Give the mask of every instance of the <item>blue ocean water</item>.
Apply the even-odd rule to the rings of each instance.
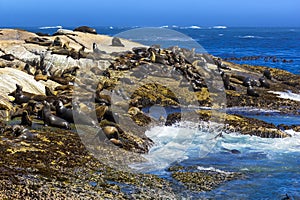
[[[157,169],[150,172],[165,177],[170,177],[167,171],[159,166],[162,163],[166,164],[166,150],[177,153],[167,155],[171,161],[177,160],[181,166],[197,166],[202,170],[206,170],[210,169],[240,172],[245,173],[245,178],[241,180],[231,181],[223,184],[218,188],[210,192],[196,193],[182,191],[182,198],[191,199],[271,199],[282,199],[287,194],[294,199],[300,199],[300,133],[290,132],[293,137],[282,139],[267,139],[251,136],[245,136],[237,134],[224,135],[224,137],[216,139],[212,145],[209,153],[204,156],[194,153],[197,148],[200,153],[205,141],[201,135],[205,130],[194,131],[191,135],[201,139],[188,141],[178,135],[173,135],[176,129],[179,134],[191,134],[191,130],[187,128],[180,129],[172,127],[155,127],[146,133],[158,144],[149,153],[149,160],[154,159],[157,165]],[[173,26],[168,28],[170,28],[186,35],[196,41],[209,53],[222,58],[253,56],[275,56],[281,59],[292,60],[290,63],[266,61],[263,59],[243,61],[238,61],[241,63],[273,67],[286,70],[296,74],[300,74],[300,28],[242,28],[220,27],[181,27]],[[300,124],[299,116],[261,115],[257,115],[248,113],[248,116],[258,118],[273,123],[277,125],[284,121],[287,125]],[[137,27],[96,27],[98,33],[112,36],[119,33],[130,30]],[[26,30],[53,34],[60,27],[48,27],[44,29],[37,27],[25,28]],[[144,38],[136,41],[149,45],[155,44],[162,39],[156,37]],[[176,45],[185,38],[166,38],[169,40],[163,45]],[[240,154],[231,154],[223,149],[236,149],[240,151]],[[72,29],[75,27],[62,27],[68,29]]]
[[[215,27],[205,27],[201,28],[196,26],[187,27],[169,26],[160,27],[174,30],[184,34],[190,37],[197,42],[210,54],[223,58],[228,58],[235,57],[240,58],[246,56],[261,56],[263,57],[257,60],[239,61],[239,63],[272,67],[287,70],[296,74],[300,74],[300,27],[275,27],[259,28],[221,27],[223,26]],[[98,33],[112,36],[130,30],[142,27],[95,27]],[[23,29],[35,32],[40,32],[52,34],[59,28],[70,29],[74,29],[74,27],[68,27],[54,26],[52,27],[22,27]],[[150,45],[155,44],[158,40],[161,41],[161,38],[157,38],[149,38],[142,40],[136,40],[139,42]],[[293,62],[273,62],[270,60],[265,61],[263,58],[267,56],[276,56],[277,60],[284,59]],[[165,38],[170,41],[168,45],[176,45],[181,38]]]

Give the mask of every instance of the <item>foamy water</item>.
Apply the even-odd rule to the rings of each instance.
[[[289,91],[285,92],[279,92],[271,91],[269,92],[275,94],[279,95],[278,97],[280,98],[293,100],[296,101],[300,101],[300,94],[293,93]]]
[[[182,198],[193,199],[209,198],[216,199],[232,199],[233,196],[236,199],[279,199],[285,196],[286,193],[295,199],[300,198],[300,184],[298,180],[300,180],[299,168],[300,164],[300,133],[292,130],[285,131],[293,137],[283,138],[262,138],[254,136],[242,135],[238,133],[222,134],[222,137],[212,137],[211,133],[215,136],[221,133],[218,126],[213,133],[213,126],[207,129],[202,124],[202,128],[192,128],[188,126],[171,127],[159,126],[154,127],[145,133],[157,144],[144,157],[149,161],[132,167],[142,172],[150,172],[165,177],[170,175],[166,168],[173,165],[192,166],[201,171],[212,171],[220,173],[242,172],[247,178],[224,183],[214,190],[203,193],[195,193],[188,191],[184,191]],[[230,150],[236,150],[241,153],[233,154]]]
[[[163,170],[168,167],[175,162],[180,162],[187,159],[195,157],[197,158],[201,158],[207,155],[215,145],[217,141],[217,135],[220,134],[223,126],[218,124],[208,123],[194,124],[189,122],[185,122],[171,126],[157,126],[150,129],[145,134],[154,141],[155,145],[151,148],[148,154],[143,157],[148,161],[144,163],[132,165],[133,168],[144,172]]]

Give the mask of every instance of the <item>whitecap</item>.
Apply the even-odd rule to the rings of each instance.
[[[226,29],[228,27],[224,26],[214,26],[211,28],[218,29]]]
[[[193,26],[184,27],[180,27],[180,29],[201,29],[201,27],[200,26],[192,25]]]
[[[59,25],[60,26],[51,26],[39,27],[39,29],[62,29],[63,27]]]
[[[229,172],[218,169],[214,167],[206,167],[198,166],[197,169],[201,171],[211,171],[224,174],[230,174],[233,172]]]
[[[172,126],[156,126],[145,132],[146,136],[150,138],[155,142],[154,146],[150,150],[148,154],[142,156],[148,161],[143,163],[138,163],[131,165],[132,168],[141,171],[145,172],[152,171],[161,170],[166,168],[175,162],[180,162],[189,158],[200,158],[206,156],[212,150],[215,145],[217,141],[216,136],[221,130],[222,125],[215,123],[208,123],[204,122],[201,124],[189,122],[181,122],[177,124]]]
[[[202,27],[193,25],[187,28],[194,29],[202,29],[200,28]]]
[[[169,28],[169,26],[167,25],[163,25],[163,26],[158,27],[160,28]]]
[[[259,39],[263,38],[263,37],[251,35],[247,35],[243,36],[238,36],[238,38],[247,39]]]
[[[256,152],[263,152],[270,156],[271,155],[275,155],[279,153],[297,152],[300,153],[300,132],[296,132],[292,130],[286,130],[285,132],[291,135],[291,137],[281,138],[263,138],[256,136],[245,135],[239,134],[224,134],[222,139],[220,138],[217,145],[219,149],[237,149],[243,153],[243,154],[247,153]]]

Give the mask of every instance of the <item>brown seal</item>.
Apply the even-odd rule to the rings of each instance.
[[[23,94],[23,90],[22,92],[23,87],[20,85],[16,84],[16,90],[14,95],[15,101],[14,99],[13,103],[20,104],[24,103],[28,103],[31,98],[30,96]]]
[[[42,112],[44,123],[47,127],[47,125],[51,126],[56,127],[67,129],[70,129],[70,127],[69,123],[65,120],[52,114],[50,108],[50,104],[46,101],[43,102],[44,106]]]
[[[117,128],[113,126],[106,126],[102,128],[103,131],[108,139],[113,139],[111,138],[118,139],[119,139],[119,133]]]
[[[76,28],[72,31],[76,31],[86,33],[97,34],[96,29],[86,26],[81,26]]]
[[[32,121],[30,117],[29,116],[28,112],[25,110],[24,110],[22,114],[21,121],[21,125],[30,126],[31,128],[32,124]]]

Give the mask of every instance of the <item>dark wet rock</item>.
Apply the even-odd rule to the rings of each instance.
[[[97,34],[96,29],[86,26],[81,26],[76,28],[72,31],[77,31],[85,33]]]
[[[172,113],[168,115],[165,123],[166,126],[171,126],[172,124],[176,124],[176,123],[181,121],[181,113]]]
[[[244,175],[238,172],[231,172],[207,170],[200,170],[196,168],[191,171],[188,169],[183,168],[179,168],[180,170],[181,171],[176,171],[179,170],[173,167],[171,171],[173,171],[172,174],[172,178],[182,183],[187,189],[200,192],[201,191],[210,191],[214,189],[220,185],[226,182],[238,179],[243,179]]]
[[[118,183],[124,183],[130,185],[134,188],[143,188],[139,194],[135,194],[135,198],[143,198],[143,196],[149,196],[151,190],[161,190],[166,195],[171,195],[171,189],[168,182],[153,175],[146,175],[117,170],[105,165],[90,154],[82,144],[78,135],[71,131],[47,129],[34,132],[38,134],[30,140],[25,138],[20,144],[14,142],[23,136],[9,138],[3,141],[5,136],[0,133],[0,141],[1,145],[0,152],[2,164],[0,164],[0,199],[30,199],[34,198],[51,199],[124,199],[133,198],[133,196],[129,196],[122,191],[120,186],[111,183],[112,181]],[[92,186],[89,182],[95,182],[97,186]],[[7,131],[11,133],[12,129]]]

